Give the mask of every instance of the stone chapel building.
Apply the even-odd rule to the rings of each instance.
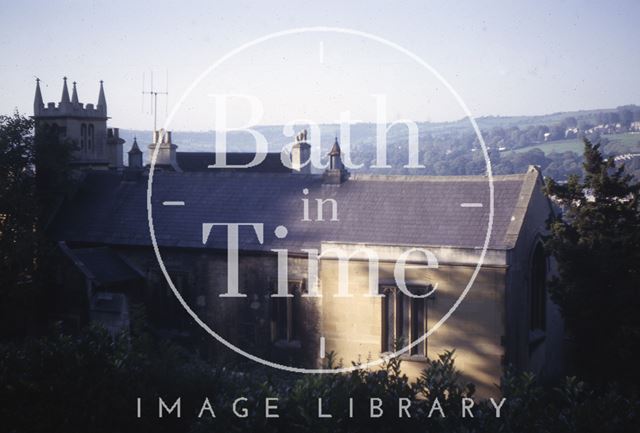
[[[343,167],[337,139],[329,155],[330,164],[323,174],[314,174],[303,163],[311,150],[302,133],[291,151],[292,168],[284,167],[279,154],[268,154],[261,164],[246,170],[209,168],[215,161],[215,153],[178,152],[169,132],[155,131],[149,151],[159,147],[153,185],[152,203],[155,237],[167,271],[184,300],[199,318],[227,341],[265,360],[312,369],[321,366],[320,342],[346,364],[374,359],[393,350],[395,341],[413,342],[437,323],[457,301],[476,268],[486,236],[489,214],[489,189],[487,176],[396,176],[351,174]],[[204,334],[175,298],[162,273],[151,244],[147,205],[148,170],[136,139],[128,153],[128,166],[122,166],[122,141],[116,129],[107,128],[107,109],[102,81],[97,105],[79,103],[75,84],[70,99],[65,78],[61,102],[44,105],[39,84],[35,85],[34,120],[59,125],[61,133],[78,144],[73,163],[82,174],[74,191],[67,198],[47,231],[59,243],[61,258],[59,285],[61,304],[53,307],[67,323],[79,325],[90,320],[100,321],[114,332],[128,327],[132,304],[142,303],[159,332],[203,348],[212,356],[232,356],[232,352]],[[541,241],[552,206],[542,191],[543,182],[539,170],[532,166],[525,174],[494,176],[495,210],[492,231],[484,261],[464,300],[440,328],[402,355],[405,372],[415,378],[427,360],[449,349],[456,349],[456,366],[478,387],[479,395],[494,395],[506,365],[535,372],[544,378],[558,376],[562,363],[563,328],[558,310],[549,298],[545,286],[553,265],[543,252]],[[262,223],[262,237],[250,226],[239,228],[239,298],[220,297],[229,290],[227,234],[224,229],[204,225],[220,223]],[[408,298],[396,284],[395,267],[400,257],[406,257],[405,281],[412,294],[432,293],[426,298]],[[310,250],[320,254],[317,268],[319,297],[310,296]],[[279,253],[287,264],[286,285],[290,297],[277,297]],[[374,252],[378,261],[376,285],[381,296],[369,296],[371,260],[362,250]],[[227,164],[246,164],[254,154],[229,153]],[[438,259],[438,267],[429,267],[425,256],[415,249],[429,249]],[[340,276],[347,274],[348,297],[338,297]],[[336,250],[350,257],[343,269]]]

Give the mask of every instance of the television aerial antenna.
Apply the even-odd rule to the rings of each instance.
[[[142,82],[142,107],[143,113],[145,105],[144,106],[145,95],[149,95],[150,99],[150,108],[154,117],[153,131],[155,132],[157,129],[157,100],[159,95],[167,96],[165,100],[165,117],[168,110],[168,70],[166,72],[165,88],[164,92],[156,90],[154,87],[153,78],[153,71],[150,71],[150,83],[149,90],[145,90],[145,74],[143,71]]]

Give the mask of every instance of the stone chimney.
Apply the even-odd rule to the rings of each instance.
[[[149,145],[150,155],[150,161],[153,157],[153,154],[157,146],[158,148],[157,157],[155,167],[159,169],[167,169],[182,172],[177,163],[176,153],[177,145],[173,144],[171,140],[171,131],[166,131],[162,129],[153,132],[153,143]]]
[[[119,169],[123,167],[123,144],[126,143],[124,139],[120,138],[119,133],[119,128],[107,128],[107,155],[110,167]]]
[[[348,179],[351,174],[345,169],[341,159],[341,150],[336,136],[332,149],[328,154],[330,160],[330,164],[323,174],[323,184],[329,184],[340,185]]]
[[[303,174],[311,174],[311,168],[310,155],[311,147],[307,140],[307,130],[305,129],[296,136],[296,141],[293,145],[291,152],[291,161],[292,173]]]

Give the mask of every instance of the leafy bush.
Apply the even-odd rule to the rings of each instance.
[[[459,373],[454,366],[454,352],[446,352],[428,363],[420,379],[413,384],[400,372],[401,360],[391,360],[380,369],[372,371],[358,369],[350,373],[303,375],[282,374],[260,368],[240,369],[208,364],[179,347],[153,338],[141,330],[114,339],[101,328],[92,327],[76,337],[54,332],[51,336],[0,346],[0,418],[5,432],[138,432],[142,431],[171,432],[249,431],[254,432],[400,432],[404,431],[459,432],[637,432],[640,410],[637,396],[625,396],[613,389],[598,393],[573,377],[556,389],[544,389],[528,374],[509,374],[503,379],[502,392],[507,399],[497,420],[491,401],[476,399],[472,417],[462,418],[461,399],[473,397],[473,384],[461,384]],[[183,416],[179,419],[172,414],[159,419],[157,415],[159,396],[170,406],[180,396]],[[248,409],[249,417],[237,418],[231,410],[232,402],[239,397],[248,398],[240,406]],[[384,413],[378,418],[369,417],[369,398],[380,398]],[[265,418],[265,398],[277,398],[277,418]],[[402,397],[411,400],[410,417],[398,418],[398,402]],[[210,400],[216,419],[205,410],[203,418],[197,418],[206,397]],[[436,397],[446,415],[443,419],[437,410],[428,418]],[[142,418],[136,418],[136,397],[142,397]],[[332,418],[318,418],[318,398],[322,398],[322,412]],[[349,408],[349,398],[353,398],[353,418]]]

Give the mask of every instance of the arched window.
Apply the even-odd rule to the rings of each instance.
[[[300,334],[303,324],[304,318],[300,303],[300,298],[305,292],[305,284],[303,280],[290,280],[288,286],[288,293],[294,296],[289,297],[270,297],[271,309],[271,338],[272,342],[281,344],[290,343],[295,343],[300,341]],[[274,286],[272,295],[276,293],[277,289]]]
[[[413,342],[424,335],[427,331],[427,298],[416,298],[407,296],[396,286],[382,286],[381,293],[385,295],[382,299],[382,352],[391,352],[402,347],[395,347],[398,343],[405,346]],[[415,355],[426,356],[427,350],[427,343],[426,339],[411,348],[409,355]],[[414,295],[423,295],[434,288],[430,286],[416,286],[409,288]]]
[[[530,330],[545,330],[546,326],[546,259],[542,244],[538,243],[535,249],[532,260],[530,284]]]
[[[81,135],[80,146],[81,150],[84,150],[86,146],[87,134],[87,125],[84,123],[82,123],[81,126]]]
[[[94,126],[93,124],[89,124],[88,128],[88,132],[87,145],[89,150],[91,150],[93,146],[94,138]]]

